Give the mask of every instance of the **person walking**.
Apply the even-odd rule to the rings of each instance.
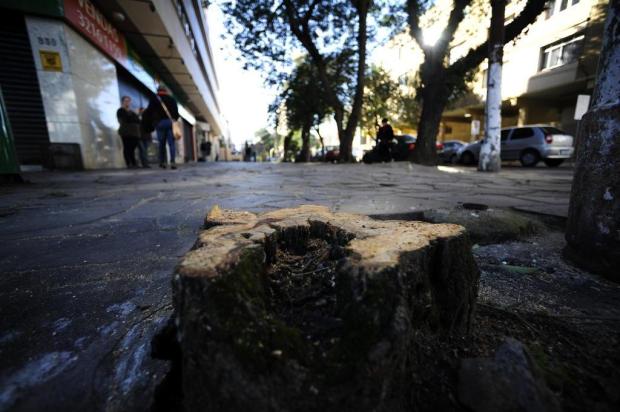
[[[148,148],[150,143],[152,139],[151,132],[144,129],[144,125],[141,123],[141,135],[138,144],[138,148],[140,160],[143,168],[150,168],[148,160]],[[144,110],[144,107],[140,107],[138,113],[142,121]]]
[[[128,96],[123,96],[121,100],[121,106],[117,111],[116,115],[120,126],[117,133],[120,135],[123,145],[123,154],[126,165],[130,169],[138,167],[135,157],[135,151],[139,143],[140,137],[140,120],[138,116],[131,108],[131,98]]]
[[[176,151],[174,134],[173,136],[172,122],[179,118],[178,107],[177,103],[173,97],[169,96],[166,88],[162,86],[158,86],[157,95],[151,99],[147,108],[144,112],[142,122],[146,131],[150,131],[155,130],[158,138],[160,167],[165,169],[168,163],[166,149],[166,145],[168,145],[170,157],[170,169],[176,169],[175,159]]]

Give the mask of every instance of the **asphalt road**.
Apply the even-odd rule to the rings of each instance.
[[[224,207],[260,211],[308,203],[326,204],[335,210],[364,213],[398,213],[455,206],[461,202],[475,202],[561,216],[566,216],[572,176],[571,167],[526,169],[507,166],[500,174],[481,174],[471,168],[453,167],[429,168],[402,163],[363,165],[210,163],[183,166],[178,170],[116,170],[84,172],[43,172],[23,175],[31,183],[0,187],[0,410],[148,410],[153,388],[163,377],[167,364],[150,359],[150,337],[171,313],[170,280],[177,261],[192,245],[207,210],[216,203]]]

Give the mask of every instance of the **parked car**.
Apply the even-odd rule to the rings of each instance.
[[[506,128],[501,130],[501,160],[519,160],[524,167],[534,167],[541,160],[549,167],[556,167],[560,165],[567,159],[571,158],[574,152],[572,136],[554,127],[545,125],[533,125],[529,126]],[[457,153],[458,161],[465,164],[477,164],[482,140],[461,147]]]
[[[337,162],[339,159],[339,147],[337,146],[327,146],[325,155],[324,160],[327,162]]]
[[[412,153],[415,148],[417,139],[414,135],[395,135],[390,147],[391,160],[398,161],[402,161],[409,160]],[[382,155],[379,151],[377,145],[369,151],[366,151],[362,159],[365,164],[384,161],[387,159],[382,159]],[[437,152],[440,153],[444,148],[443,143],[437,142],[436,144]]]
[[[416,137],[411,135],[397,135],[392,142],[391,149],[392,159],[395,161],[403,161],[409,159],[410,153],[415,149]]]
[[[443,149],[438,152],[439,159],[445,163],[456,163],[458,150],[468,143],[458,140],[449,140],[443,142]]]

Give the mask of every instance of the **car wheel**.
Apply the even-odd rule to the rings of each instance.
[[[475,159],[472,153],[468,151],[469,152],[464,152],[461,156],[461,160],[463,164],[468,165],[472,165],[475,163]]]
[[[544,163],[549,167],[557,167],[561,165],[564,161],[566,159],[544,159]]]
[[[539,162],[540,158],[539,153],[534,150],[526,150],[521,154],[520,159],[520,161],[523,167],[535,167],[538,162]]]

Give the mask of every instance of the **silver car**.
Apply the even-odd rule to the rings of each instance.
[[[548,167],[557,167],[565,160],[571,158],[574,152],[573,143],[573,137],[554,127],[545,125],[533,125],[529,126],[505,128],[501,132],[501,160],[519,160],[524,167],[534,167],[541,159]],[[478,164],[481,141],[477,141],[460,148],[457,154],[458,162],[466,164]]]

